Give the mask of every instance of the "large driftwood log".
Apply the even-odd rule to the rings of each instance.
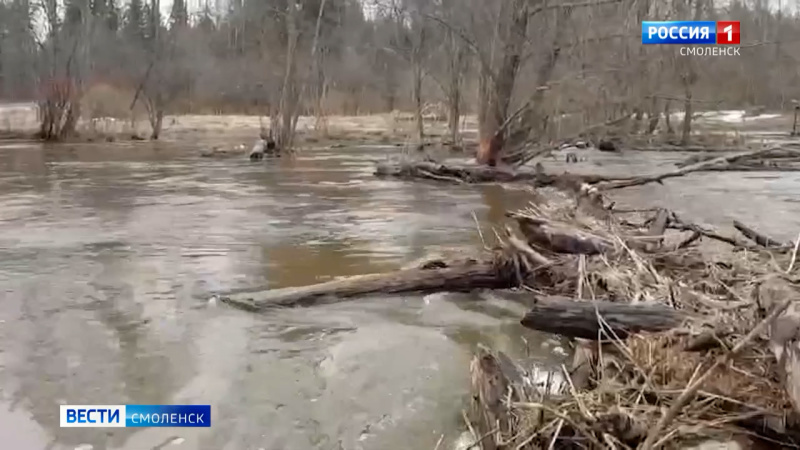
[[[595,375],[594,371],[598,347],[598,343],[579,339],[575,341],[575,346],[571,366],[569,370],[569,374],[575,389],[578,392],[591,389]]]
[[[701,236],[729,244],[737,248],[747,249],[753,251],[757,251],[762,250],[758,247],[750,244],[746,242],[740,241],[733,237],[722,235],[713,230],[704,228],[697,224],[684,222],[673,211],[667,228],[683,231],[690,231]]]
[[[221,301],[247,310],[258,311],[271,307],[284,307],[309,306],[340,301],[344,299],[374,294],[426,293],[447,291],[454,292],[485,288],[510,288],[515,284],[516,276],[514,271],[504,266],[495,259],[488,258],[483,260],[469,259],[450,263],[436,264],[440,267],[411,268],[388,273],[360,275],[308,286],[287,288],[255,292],[242,292],[220,297]]]
[[[606,190],[616,189],[641,185],[656,182],[660,182],[668,178],[684,176],[690,173],[702,171],[720,164],[726,164],[743,159],[755,157],[779,150],[786,150],[782,147],[772,147],[764,149],[756,150],[738,154],[722,156],[690,165],[674,170],[659,174],[642,176],[634,178],[612,181],[602,182],[597,185],[598,189],[605,191]]]
[[[794,408],[795,412],[800,413],[800,302],[793,302],[786,309],[769,327],[769,346],[782,369],[781,374],[787,394]],[[772,310],[787,299],[798,297],[798,291],[792,283],[781,277],[775,276],[760,283],[756,292],[759,304],[765,310]]]
[[[375,175],[379,177],[414,178],[463,183],[527,182],[539,187],[557,185],[566,178],[590,184],[610,180],[609,177],[594,175],[580,175],[568,174],[556,175],[544,173],[541,169],[535,171],[509,168],[505,168],[477,165],[446,165],[431,161],[406,161],[404,162],[387,162],[379,163],[376,167]]]
[[[517,220],[520,230],[531,246],[543,248],[556,253],[579,254],[593,255],[603,253],[614,247],[612,243],[600,237],[574,229],[570,229],[554,225],[548,221],[511,213],[511,217]]]
[[[537,302],[521,321],[521,325],[534,330],[557,334],[568,337],[594,340],[616,336],[623,339],[631,334],[642,332],[660,332],[678,327],[689,315],[664,305],[656,304],[627,304],[602,301],[577,301],[555,297],[550,297]],[[601,325],[597,315],[603,318],[607,326]],[[600,335],[601,329],[605,335]]]
[[[704,172],[796,172],[800,171],[800,167],[796,166],[780,165],[757,165],[733,164],[732,165],[706,168],[701,171]]]
[[[512,435],[514,430],[513,415],[509,407],[510,402],[524,401],[533,394],[526,387],[522,372],[503,352],[495,352],[480,346],[477,353],[473,358],[470,365],[472,396],[470,411],[470,428],[474,424],[475,440],[483,436],[482,445],[473,447],[488,450],[511,448],[500,443]]]
[[[787,244],[771,238],[745,225],[737,220],[734,219],[733,226],[746,237],[760,246],[768,248],[789,248],[793,247],[793,244]]]

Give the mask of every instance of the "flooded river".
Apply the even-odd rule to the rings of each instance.
[[[233,449],[432,449],[443,434],[449,449],[463,428],[460,416],[468,391],[468,364],[473,348],[481,341],[544,368],[556,366],[566,353],[554,339],[527,331],[518,326],[519,308],[500,299],[456,294],[373,299],[256,315],[207,303],[211,293],[256,286],[277,287],[307,284],[340,276],[387,270],[406,264],[436,247],[480,246],[473,213],[485,227],[502,220],[504,209],[522,205],[526,196],[494,186],[478,187],[399,182],[372,178],[373,163],[398,149],[364,148],[308,151],[293,161],[208,160],[166,143],[45,148],[39,144],[0,142],[0,425],[0,440],[7,449]],[[619,198],[633,206],[660,204],[707,223],[728,225],[732,217],[760,226],[764,231],[791,240],[800,229],[800,175],[713,173],[622,191]],[[212,404],[211,429],[59,429],[58,404],[164,404]],[[683,155],[644,154],[592,157],[581,170],[628,174],[664,170]],[[566,167],[547,162],[554,171]]]

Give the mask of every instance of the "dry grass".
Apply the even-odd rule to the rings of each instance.
[[[610,244],[602,255],[584,256],[557,254],[540,247],[533,250],[550,264],[544,268],[528,258],[520,267],[531,270],[534,281],[526,288],[543,294],[631,302],[660,302],[688,312],[694,319],[667,333],[634,335],[622,341],[615,336],[604,336],[605,342],[593,350],[591,383],[578,389],[568,382],[558,395],[550,398],[538,388],[514,382],[503,400],[508,417],[495,441],[502,448],[671,448],[707,438],[725,439],[744,434],[786,444],[793,437],[783,419],[794,412],[779,375],[778,362],[764,339],[765,329],[780,311],[773,311],[780,301],[786,309],[790,300],[769,297],[767,286],[778,282],[793,289],[798,271],[791,262],[796,256],[793,251],[746,251],[710,254],[698,242],[678,249],[689,233],[668,232],[660,246],[639,245],[647,229],[630,224],[646,219],[644,214],[600,216],[585,214],[566,194],[554,193],[547,202],[513,214],[558,227],[565,227]],[[702,336],[712,337],[707,350],[686,350]]]

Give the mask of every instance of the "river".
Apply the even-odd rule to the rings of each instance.
[[[494,186],[462,186],[380,180],[371,176],[375,163],[398,149],[372,147],[306,151],[295,158],[252,163],[244,159],[213,160],[198,157],[183,144],[153,143],[55,146],[9,141],[0,143],[0,432],[0,439],[8,449],[215,449],[433,449],[442,434],[449,449],[464,428],[459,414],[468,397],[468,362],[477,343],[488,344],[543,370],[558,366],[566,353],[559,340],[525,330],[518,325],[519,307],[496,297],[456,294],[365,299],[311,308],[273,311],[260,316],[208,303],[212,293],[258,286],[277,287],[307,284],[342,276],[394,269],[441,247],[480,246],[473,212],[485,230],[503,220],[504,210],[525,204],[527,193]],[[709,173],[621,191],[618,199],[633,206],[660,205],[673,208],[696,220],[727,226],[733,217],[790,240],[800,231],[800,175]],[[58,428],[58,404],[164,404],[212,404],[212,428],[124,429]],[[621,156],[593,154],[577,167],[584,171],[628,174],[664,170],[686,155],[635,153]],[[544,161],[549,170],[565,170],[563,163]]]

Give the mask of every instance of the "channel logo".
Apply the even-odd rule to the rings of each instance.
[[[117,427],[211,427],[211,416],[210,405],[60,405],[60,427],[112,428]]]
[[[653,21],[642,21],[642,44],[670,44],[693,45],[707,45],[711,44],[726,45],[740,45],[740,21],[667,21],[663,22]]]

